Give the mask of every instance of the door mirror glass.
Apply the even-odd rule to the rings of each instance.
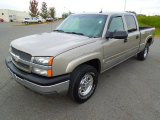
[[[117,31],[113,32],[107,32],[106,35],[107,40],[109,38],[122,39],[126,39],[128,37],[128,33],[125,31]]]

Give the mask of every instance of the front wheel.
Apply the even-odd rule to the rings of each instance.
[[[24,22],[27,26],[28,22],[27,21]]]
[[[74,70],[72,74],[71,75],[70,87],[69,92],[70,97],[75,100],[75,101],[79,103],[83,103],[89,99],[93,94],[94,93],[97,86],[98,80],[98,74],[97,70],[93,67],[89,65],[82,65],[80,66]]]
[[[144,50],[137,54],[137,59],[140,60],[145,60],[147,58],[149,50],[149,44],[146,44],[145,48],[144,49]]]

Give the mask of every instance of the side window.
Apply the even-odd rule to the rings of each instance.
[[[109,32],[120,31],[124,31],[124,24],[122,18],[123,17],[117,16],[119,17],[115,17],[111,18],[111,19],[108,29]]]
[[[133,15],[125,15],[125,18],[127,26],[128,32],[132,32],[137,30],[137,27],[135,19]]]

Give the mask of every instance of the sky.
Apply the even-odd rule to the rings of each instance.
[[[63,12],[67,12],[70,11],[74,13],[91,12],[98,12],[102,9],[104,12],[109,11],[124,11],[124,6],[125,0],[37,0],[39,3],[38,7],[39,9],[40,10],[42,2],[46,2],[48,7],[55,7],[56,11],[56,16],[59,17],[60,17]],[[149,15],[153,15],[157,14],[160,15],[160,0],[126,0],[126,11],[135,11],[136,13]],[[29,12],[29,1],[31,0],[0,0],[0,9],[9,9],[23,11]]]

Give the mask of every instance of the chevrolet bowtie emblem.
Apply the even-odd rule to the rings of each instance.
[[[14,55],[14,58],[16,62],[18,62],[20,58],[18,55]]]

